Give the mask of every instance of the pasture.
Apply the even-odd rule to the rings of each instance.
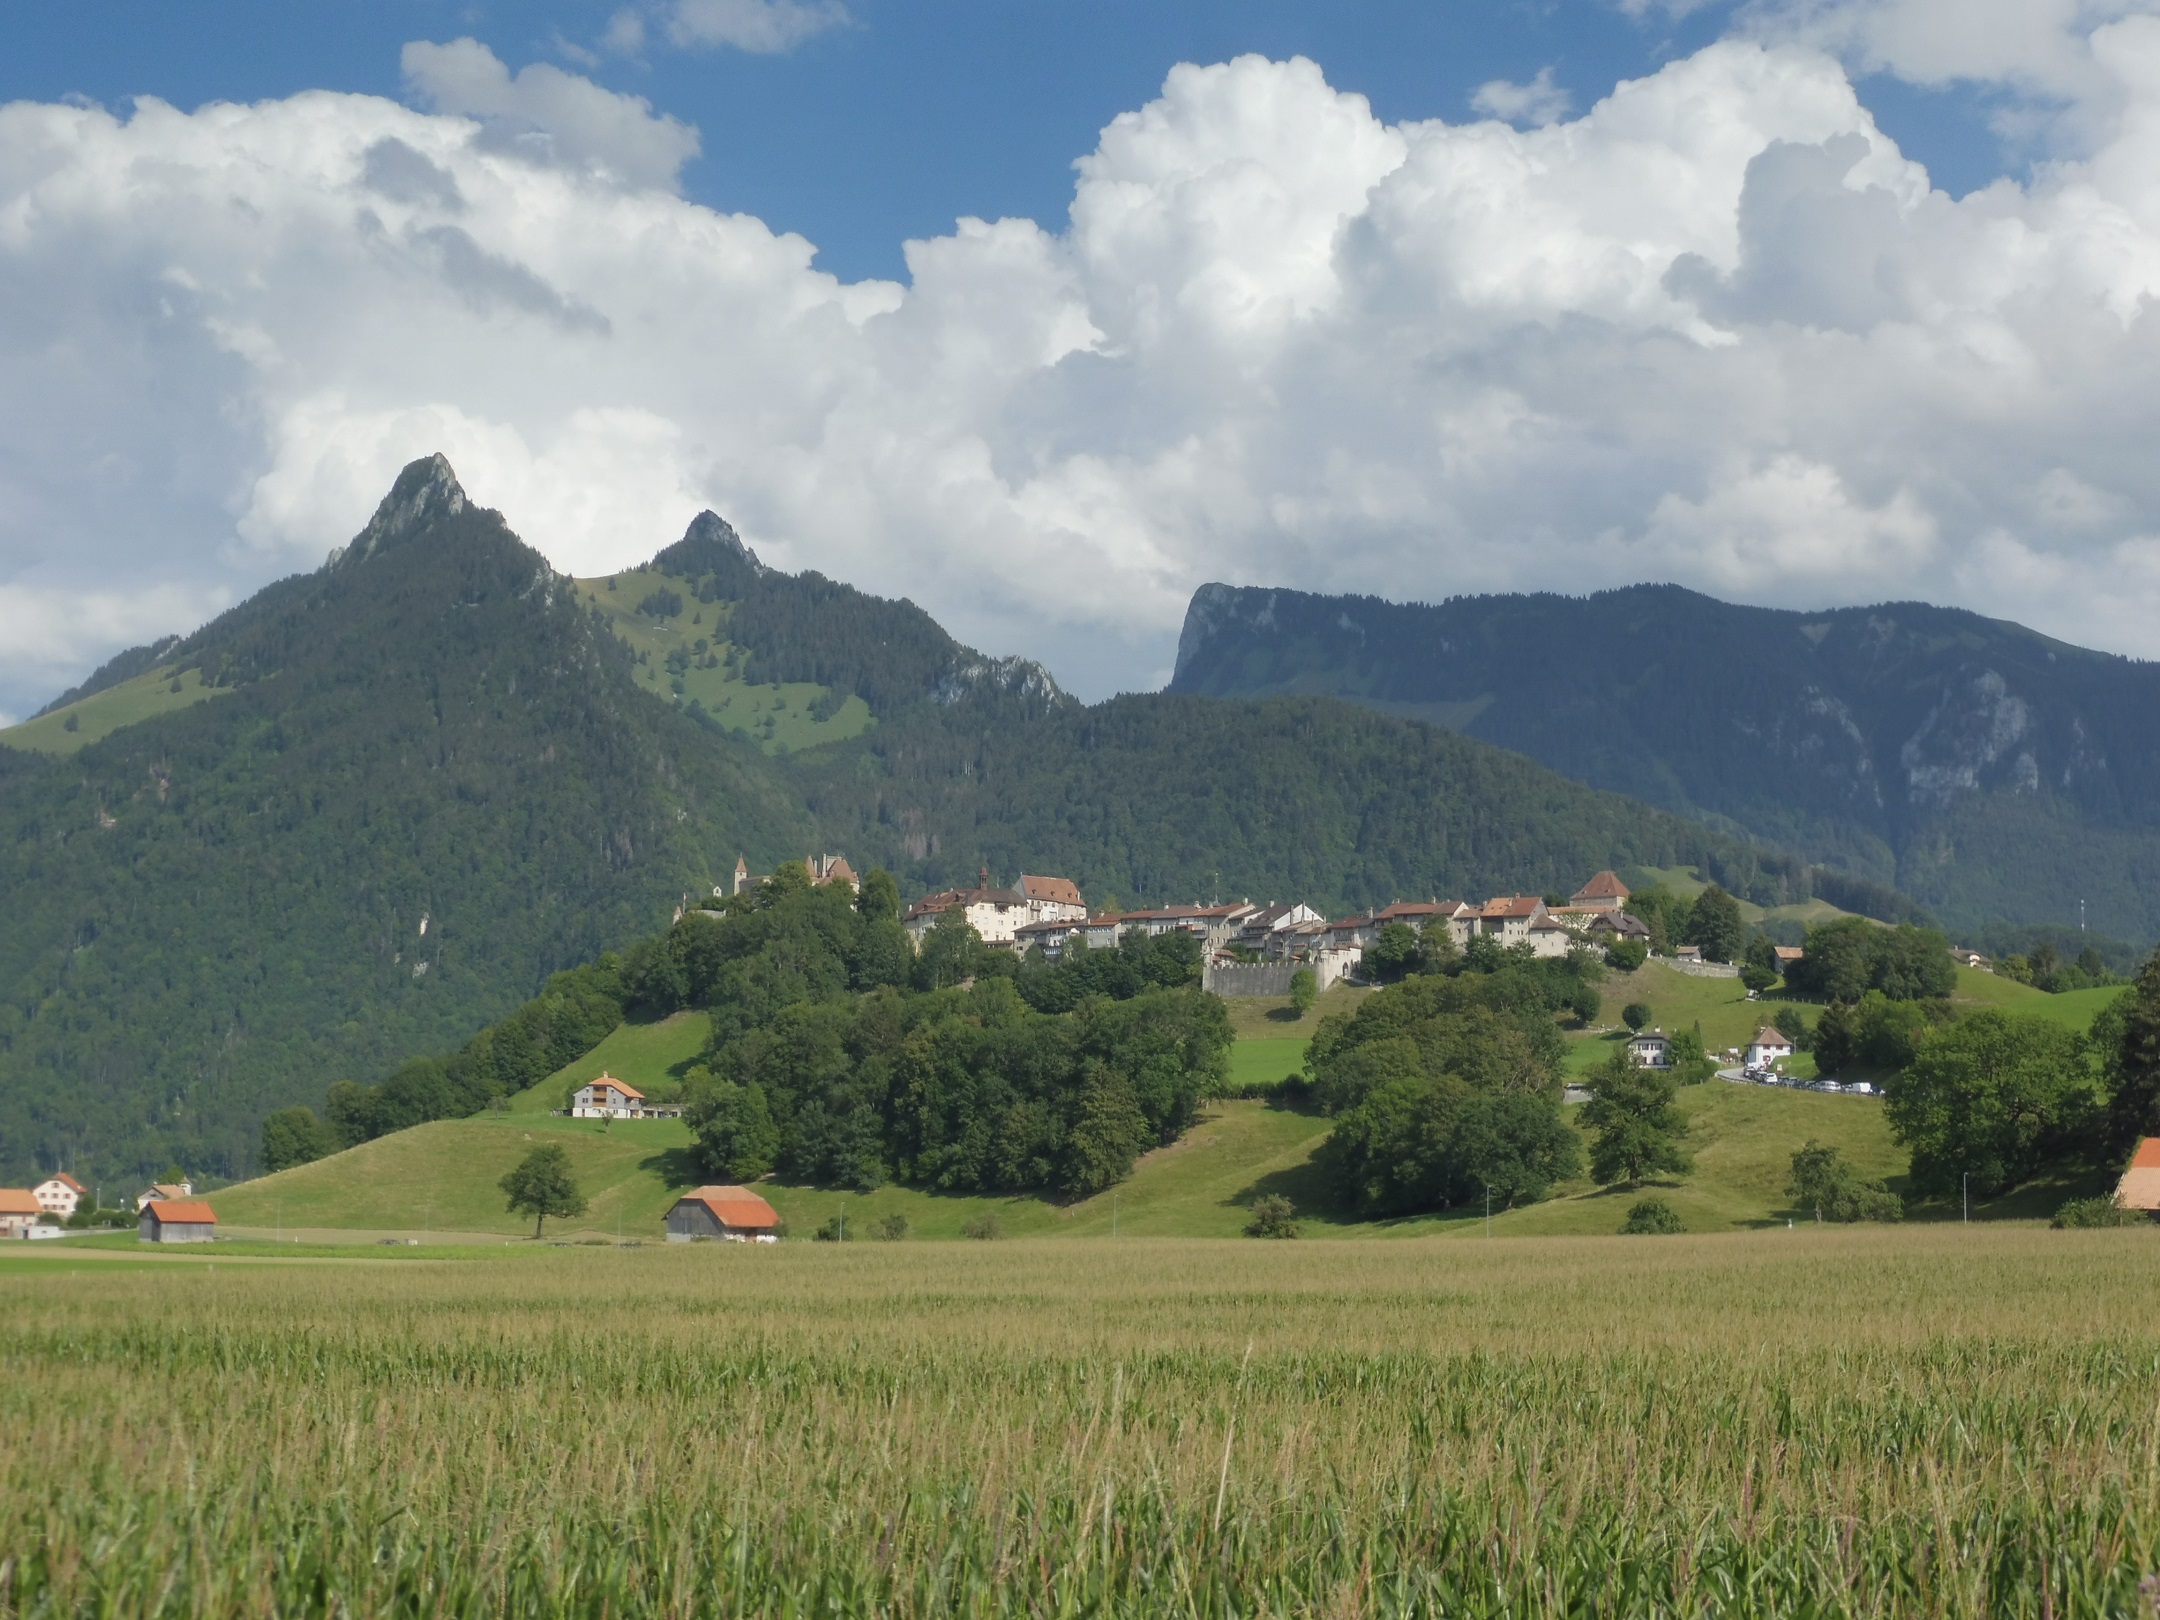
[[[1722,1237],[1360,1244],[1169,1241],[519,1250],[489,1258],[291,1263],[187,1255],[133,1263],[56,1253],[0,1270],[2,1604],[18,1614],[937,1615],[2134,1614],[2160,1544],[2160,1232],[1993,1229],[1781,1230]]]

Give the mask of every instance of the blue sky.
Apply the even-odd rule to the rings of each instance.
[[[820,265],[846,278],[902,275],[901,242],[947,231],[960,215],[1061,221],[1072,194],[1072,163],[1110,119],[1153,98],[1174,62],[1219,62],[1244,53],[1313,58],[1337,88],[1362,93],[1386,122],[1470,116],[1474,90],[1493,79],[1527,83],[1546,70],[1580,112],[1622,78],[1638,77],[1717,38],[1730,24],[1730,4],[1635,18],[1603,0],[1499,0],[1493,4],[1305,3],[1277,0],[847,0],[848,20],[775,54],[716,45],[673,46],[656,27],[642,50],[626,54],[605,43],[621,2],[476,5],[397,0],[169,4],[169,0],[80,0],[13,7],[0,67],[0,100],[83,96],[116,108],[145,93],[191,109],[206,101],[277,99],[312,87],[403,95],[398,53],[406,41],[476,37],[512,68],[551,60],[699,128],[704,151],[681,176],[690,198],[804,234],[820,249]],[[1880,72],[1861,78],[1862,96],[1882,127],[1946,189],[1959,195],[2027,162],[1990,128],[1991,87],[1955,83],[1926,89]]]
[[[1192,591],[1209,581],[1415,598],[1672,581],[1730,600],[1799,608],[1921,598],[2015,619],[2079,644],[2160,657],[2160,13],[2160,0],[1537,0],[1489,5],[1291,4],[1278,0],[566,0],[521,6],[408,0],[190,5],[84,0],[12,7],[0,59],[0,719],[34,708],[120,648],[191,627],[354,535],[403,461],[437,451],[561,571],[591,575],[650,557],[704,507],[723,513],[768,560],[914,599],[984,652],[1035,656],[1084,697],[1162,683]]]

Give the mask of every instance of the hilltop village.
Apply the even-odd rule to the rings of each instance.
[[[1321,991],[1352,976],[1389,925],[1402,924],[1418,936],[1444,925],[1458,948],[1483,935],[1504,946],[1527,946],[1537,958],[1560,958],[1581,947],[1605,950],[1622,941],[1650,942],[1649,926],[1624,908],[1631,891],[1612,870],[1600,870],[1563,902],[1536,895],[1503,895],[1478,903],[1456,900],[1402,901],[1331,921],[1307,903],[1239,901],[1091,911],[1071,878],[1021,873],[1012,887],[998,886],[984,867],[975,885],[928,893],[907,907],[901,921],[916,947],[949,914],[957,912],[985,943],[1026,955],[1037,948],[1053,964],[1076,938],[1092,950],[1112,948],[1132,930],[1149,937],[1183,932],[1200,942],[1211,988],[1221,994],[1280,994],[1273,980],[1230,972],[1253,966],[1310,967]],[[842,882],[855,889],[860,881],[844,856],[814,855],[803,858],[812,883]],[[1738,968],[1704,961],[1699,947],[1682,946],[1674,958],[1677,964],[1728,977]],[[761,881],[740,857],[730,885],[714,888],[715,899],[743,893]]]

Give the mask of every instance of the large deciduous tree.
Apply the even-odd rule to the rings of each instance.
[[[546,1217],[569,1218],[585,1213],[588,1205],[574,1178],[567,1152],[560,1144],[546,1144],[533,1148],[518,1165],[500,1179],[499,1185],[508,1197],[508,1209],[514,1213],[529,1213],[535,1217],[535,1240],[541,1236]]]
[[[1595,1074],[1590,1101],[1584,1105],[1580,1122],[1594,1132],[1590,1155],[1591,1173],[1602,1184],[1636,1186],[1655,1174],[1683,1174],[1692,1169],[1692,1160],[1684,1146],[1690,1125],[1675,1103],[1677,1084],[1669,1072],[1636,1064],[1624,1049],[1617,1049]]]
[[[1909,1065],[1887,1090],[1886,1114],[1896,1138],[1912,1151],[1912,1185],[1922,1193],[1954,1195],[1968,1175],[1972,1191],[1993,1196],[2019,1187],[2051,1160],[2086,1144],[2097,1105],[2095,1079],[2084,1035],[2049,1021],[1989,1010],[1923,1035]]]

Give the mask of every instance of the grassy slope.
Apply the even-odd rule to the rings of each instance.
[[[592,1053],[512,1101],[510,1113],[424,1126],[215,1195],[220,1217],[230,1226],[523,1235],[531,1225],[504,1212],[496,1182],[535,1141],[566,1145],[592,1209],[558,1234],[654,1238],[678,1189],[698,1182],[688,1129],[674,1121],[603,1124],[551,1117],[567,1088],[605,1070],[645,1090],[681,1074],[706,1042],[707,1020],[698,1013],[620,1029]],[[889,1185],[869,1194],[767,1183],[762,1190],[799,1235],[845,1209],[852,1229],[899,1212],[919,1238],[956,1238],[969,1220],[992,1211],[1008,1235],[1105,1236],[1206,1236],[1235,1236],[1253,1196],[1281,1192],[1306,1213],[1309,1230],[1343,1236],[1483,1233],[1482,1211],[1367,1224],[1310,1215],[1328,1202],[1313,1156],[1330,1129],[1326,1120],[1241,1101],[1216,1104],[1180,1143],[1147,1156],[1117,1191],[1066,1206],[1031,1198],[948,1197]],[[1792,1151],[1814,1138],[1835,1144],[1865,1173],[1898,1184],[1905,1158],[1890,1138],[1879,1101],[1710,1082],[1680,1094],[1695,1131],[1696,1172],[1676,1185],[1658,1187],[1693,1231],[1781,1224],[1789,1212],[1782,1191]],[[1777,1003],[1747,1003],[1738,981],[1696,978],[1655,963],[1607,982],[1604,1016],[1615,1025],[1625,1002],[1645,999],[1667,1029],[1700,1022],[1713,1046],[1741,1042]],[[1269,1017],[1288,1004],[1239,997],[1228,1004],[1241,1037],[1232,1057],[1232,1080],[1275,1079],[1296,1069],[1321,1014],[1352,1007],[1363,992],[1340,987],[1303,1021]],[[1494,1230],[1522,1235],[1593,1234],[1614,1229],[1637,1194],[1604,1191],[1580,1182],[1544,1205],[1495,1215]],[[2117,990],[2058,997],[1961,969],[1959,999],[2086,1022]],[[2072,1190],[2048,1186],[1980,1214],[2042,1216]],[[1612,1035],[1578,1039],[1570,1066],[1580,1069],[1604,1055]]]
[[[126,726],[221,695],[223,689],[205,688],[199,669],[190,669],[179,677],[180,692],[172,692],[173,677],[170,669],[152,671],[106,689],[46,715],[0,731],[0,745],[51,754],[70,754]],[[78,729],[68,731],[66,722],[74,718]]]
[[[640,685],[662,697],[672,692],[665,658],[677,648],[689,653],[704,638],[723,660],[720,668],[693,667],[684,674],[684,699],[696,699],[723,728],[756,740],[767,753],[778,754],[859,736],[873,723],[869,706],[853,694],[830,719],[819,721],[810,716],[811,705],[826,693],[823,687],[806,683],[754,685],[732,677],[725,665],[729,645],[721,636],[729,604],[698,604],[693,582],[647,570],[576,581],[583,595],[606,615],[612,630],[644,657],[635,670]],[[685,600],[682,614],[663,620],[636,612],[636,604],[661,588],[672,589]]]

